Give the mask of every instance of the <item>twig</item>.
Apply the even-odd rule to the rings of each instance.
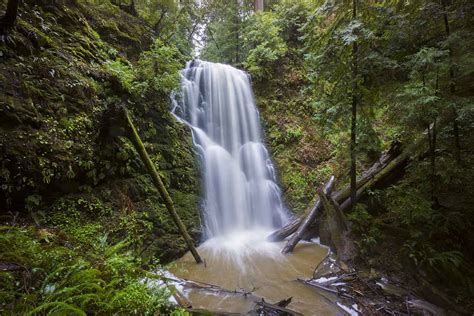
[[[329,252],[328,252],[323,260],[319,262],[315,269],[314,270],[313,274],[316,274],[316,272],[322,263],[326,261],[327,260],[329,256]]]

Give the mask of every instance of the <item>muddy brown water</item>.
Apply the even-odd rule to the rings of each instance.
[[[264,298],[266,302],[275,303],[283,299],[294,297],[288,308],[306,315],[345,315],[330,300],[317,290],[296,280],[311,278],[315,268],[328,254],[328,249],[314,243],[299,243],[291,255],[285,256],[280,253],[283,243],[267,243],[258,250],[236,252],[231,249],[214,248],[205,244],[197,249],[205,260],[206,264],[196,264],[193,258],[189,253],[175,262],[170,271],[179,278],[212,284],[230,290],[240,289],[252,292],[255,296]],[[213,293],[197,289],[186,288],[182,290],[191,302],[194,308],[218,312],[246,313],[255,306],[255,297],[245,297],[241,294]]]

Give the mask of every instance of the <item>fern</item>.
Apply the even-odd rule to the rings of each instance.
[[[62,302],[51,302],[42,304],[28,313],[27,315],[35,315],[41,312],[47,312],[47,315],[59,315],[82,316],[88,315],[82,310],[72,305]]]
[[[149,286],[145,279],[147,273],[139,268],[140,260],[136,259],[128,250],[130,242],[124,241],[111,245],[107,244],[106,236],[102,237],[99,247],[90,248],[89,252],[84,255],[80,255],[73,250],[49,243],[41,244],[34,237],[36,233],[32,230],[5,227],[0,227],[0,246],[4,249],[9,249],[1,254],[0,260],[7,262],[13,262],[23,265],[32,271],[31,276],[34,282],[26,282],[21,280],[21,275],[12,273],[2,274],[0,279],[2,291],[0,292],[12,314],[20,314],[35,315],[39,314],[58,315],[117,314],[144,315],[153,314],[162,306],[167,304],[170,294],[168,290]],[[34,288],[31,284],[36,284]]]

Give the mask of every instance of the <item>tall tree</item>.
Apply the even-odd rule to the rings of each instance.
[[[457,114],[456,110],[454,106],[451,107],[453,114],[453,126],[455,145],[455,155],[458,162],[462,161],[461,160],[460,150],[461,151],[459,132],[459,128],[457,120]],[[453,60],[453,54],[451,45],[448,46],[449,56],[449,80],[450,94],[453,96],[456,90],[455,78]],[[450,27],[447,10],[447,3],[446,5],[447,0],[441,0],[441,3],[443,11],[443,17],[445,29],[446,37],[449,42],[450,35]]]
[[[355,207],[357,194],[356,177],[356,134],[357,107],[358,101],[357,88],[358,66],[358,47],[357,40],[354,40],[352,44],[352,65],[351,63],[352,70],[352,98],[351,121],[351,130],[350,153],[350,178],[351,196],[351,200],[352,210]],[[352,7],[352,16],[354,22],[357,17],[357,0],[353,0]],[[356,29],[354,27],[354,32]]]
[[[254,2],[254,6],[255,12],[263,11],[264,9],[264,4],[263,0],[255,0]]]

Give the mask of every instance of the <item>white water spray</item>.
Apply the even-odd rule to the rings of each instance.
[[[181,73],[182,98],[179,102],[175,101],[173,112],[180,120],[192,128],[194,142],[200,154],[205,193],[203,211],[205,238],[213,240],[212,244],[218,243],[225,248],[239,248],[242,243],[255,248],[259,242],[263,243],[265,232],[282,226],[288,219],[288,213],[282,202],[280,189],[276,183],[273,166],[263,142],[258,112],[255,103],[248,75],[244,72],[228,65],[194,60],[187,63],[186,67]],[[256,238],[239,238],[244,235]]]

